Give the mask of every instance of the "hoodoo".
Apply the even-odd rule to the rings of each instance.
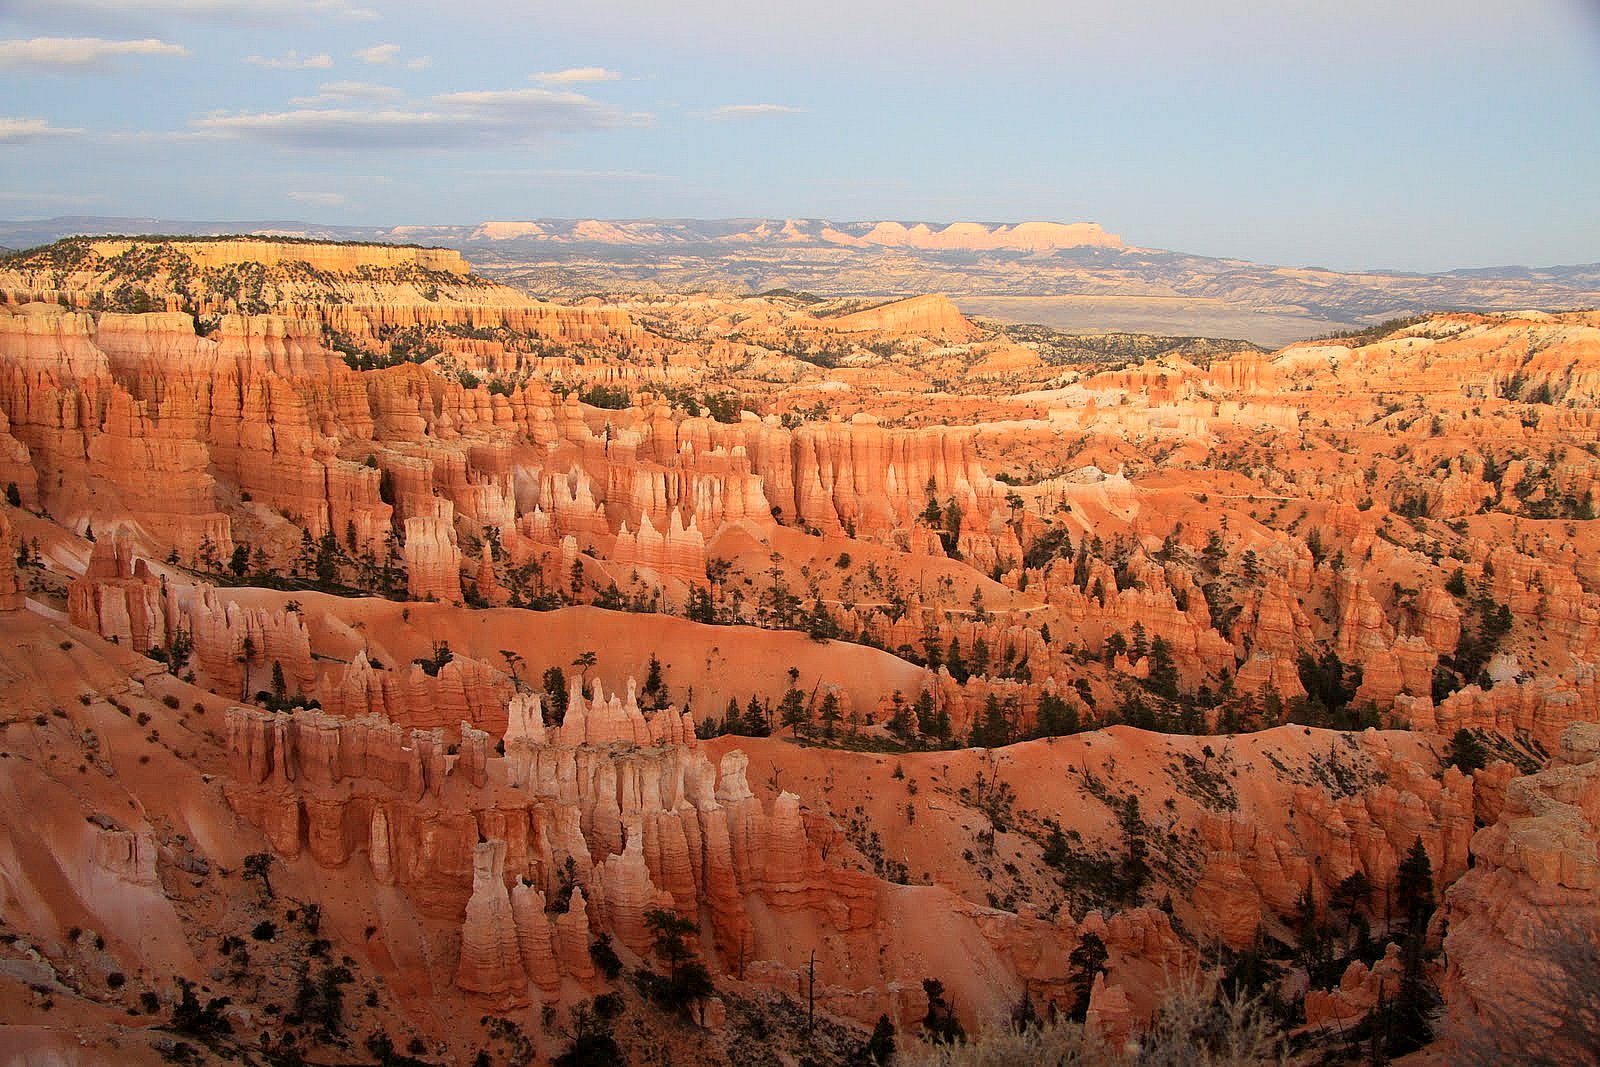
[[[0,1021],[49,1057],[82,1047],[103,1059],[203,1044],[219,1057],[292,1048],[303,1058],[408,1055],[426,1063],[557,1056],[603,1032],[632,1063],[657,1044],[680,1062],[860,1062],[875,1034],[986,1033],[1029,1014],[1116,1047],[1226,1002],[1227,975],[1304,1013],[1331,1057],[1391,1041],[1399,994],[1442,1005],[1428,1025],[1447,1051],[1516,1032],[1543,986],[1500,995],[1594,923],[1593,728],[1600,715],[1600,526],[1594,518],[1600,314],[1448,314],[1268,353],[1244,342],[1004,327],[937,295],[874,304],[794,292],[537,301],[443,250],[261,239],[76,238],[0,261],[0,674],[11,697],[0,741]],[[972,251],[1113,243],[1096,229],[880,226],[851,239]]]

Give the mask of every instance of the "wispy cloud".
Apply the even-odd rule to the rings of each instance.
[[[354,52],[355,58],[367,64],[388,66],[402,65],[407,69],[415,71],[424,69],[432,65],[431,56],[417,56],[406,60],[401,65],[402,46],[392,43],[384,43]]]
[[[333,208],[345,206],[348,202],[348,198],[345,194],[334,192],[293,191],[285,194],[288,199],[292,201],[314,207]]]
[[[545,85],[564,85],[585,84],[619,80],[621,76],[619,72],[602,67],[591,66],[570,68],[549,72],[541,72],[530,75],[530,79]]]
[[[368,20],[379,18],[377,10],[342,0],[145,0],[135,5],[123,0],[13,0],[17,14],[34,12],[58,16],[64,13],[79,13],[125,17],[132,15],[182,17],[204,20],[258,24],[317,17]]]
[[[290,50],[282,57],[266,57],[255,55],[245,57],[245,63],[269,69],[292,70],[329,69],[334,65],[330,54],[322,53],[301,57],[295,50]]]
[[[30,39],[0,40],[0,68],[22,68],[52,70],[82,70],[106,67],[115,59],[130,56],[186,56],[190,53],[184,46],[152,38],[133,40],[111,40],[94,37],[38,37]]]
[[[228,138],[246,138],[294,148],[319,149],[454,149],[530,142],[548,134],[647,125],[651,115],[630,112],[576,93],[537,89],[458,92],[435,96],[414,105],[362,109],[350,107],[304,107],[291,111],[211,114],[189,124],[198,131]]]
[[[384,43],[356,51],[353,56],[362,62],[374,65],[392,65],[397,61],[402,49],[400,45],[392,43]]]
[[[733,104],[719,106],[706,113],[705,117],[712,120],[723,121],[796,114],[803,113],[804,109],[794,106],[770,103],[759,103],[755,104]]]
[[[291,104],[302,107],[313,107],[323,105],[363,101],[374,102],[399,99],[405,94],[396,87],[361,81],[335,81],[321,84],[317,95],[291,98]]]
[[[48,120],[37,118],[0,117],[0,145],[16,144],[57,139],[81,135],[84,131],[78,128],[64,128],[51,126]]]
[[[463,173],[476,177],[523,178],[545,180],[641,181],[676,181],[676,176],[658,173],[626,170],[526,168],[485,168],[469,170]]]

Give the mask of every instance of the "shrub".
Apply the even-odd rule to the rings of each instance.
[[[614,949],[610,935],[606,933],[602,933],[590,943],[589,952],[594,963],[607,980],[616,980],[622,972],[622,963]]]

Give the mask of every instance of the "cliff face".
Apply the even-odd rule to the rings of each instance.
[[[13,611],[21,609],[24,604],[24,597],[16,574],[17,543],[9,518],[0,512],[0,611]]]
[[[307,853],[321,867],[402,889],[423,914],[460,924],[458,962],[443,961],[457,989],[502,1005],[547,997],[565,981],[593,982],[587,944],[592,933],[609,932],[621,948],[644,957],[651,949],[644,913],[659,907],[711,921],[702,949],[717,967],[756,982],[792,989],[804,956],[787,931],[813,928],[827,933],[816,945],[819,1006],[869,1022],[885,1011],[908,1025],[921,1016],[919,963],[931,921],[1004,981],[986,992],[957,976],[974,1018],[1004,1007],[1021,975],[1036,998],[1068,999],[1066,958],[1083,933],[1096,929],[1121,957],[1178,963],[1188,958],[1162,915],[1151,913],[1083,926],[974,908],[941,888],[896,886],[827,861],[830,837],[801,812],[799,796],[784,792],[768,807],[749,788],[744,754],[728,751],[715,768],[694,738],[692,726],[673,709],[645,716],[632,699],[607,698],[598,684],[587,701],[575,688],[561,728],[545,729],[537,696],[512,699],[500,757],[492,754],[488,735],[461,724],[459,747],[437,730],[406,730],[378,717],[339,718],[306,711],[284,716],[240,707],[228,711],[229,803],[262,831],[286,860]]]
[[[1037,1008],[1074,1003],[1073,950],[1104,941],[1108,970],[1088,983],[1093,1026],[1125,1037],[1212,941],[1240,949],[1296,936],[1305,895],[1324,914],[1337,887],[1361,874],[1375,926],[1408,850],[1420,840],[1464,939],[1446,994],[1481,1015],[1499,950],[1532,952],[1520,917],[1552,900],[1583,913],[1582,731],[1600,712],[1600,557],[1594,316],[1435,316],[1381,336],[1260,353],[1202,339],[1000,331],[927,297],[842,316],[806,293],[541,303],[416,251],[137,243],[72,246],[0,262],[0,627],[0,681],[31,701],[4,733],[41,797],[84,790],[94,811],[160,809],[162,818],[63,830],[94,876],[180,910],[162,929],[242,929],[236,888],[204,883],[193,848],[227,860],[268,851],[297,899],[320,900],[350,949],[385,978],[418,1028],[452,1049],[445,1017],[577,1002],[606,988],[588,948],[603,933],[630,967],[652,956],[651,909],[682,914],[715,977],[793,993],[816,970],[818,1006],[849,1019],[917,1024],[936,975],[972,1026],[1031,997]],[[1308,1019],[1352,1021],[1377,1003],[1402,961],[1379,956],[1305,998]],[[15,849],[0,863],[43,928],[87,921],[53,906],[58,860]],[[1506,761],[1467,776],[1440,763],[1458,730],[1520,767],[1553,766],[1525,779]],[[197,973],[201,964],[165,942],[149,973]]]
[[[825,323],[832,328],[847,332],[870,331],[905,334],[941,341],[959,343],[976,340],[983,333],[960,314],[955,304],[941,296],[918,296],[843,316]]]
[[[366,268],[389,268],[415,266],[424,270],[466,275],[471,269],[461,255],[453,250],[373,244],[350,245],[313,242],[288,243],[257,239],[191,241],[172,241],[166,246],[203,269],[246,264],[268,266],[303,263],[312,270],[337,273],[351,272]],[[140,250],[144,243],[127,240],[94,240],[88,245],[95,255],[108,260]]]
[[[0,319],[0,475],[15,469],[19,498],[82,531],[122,527],[154,574],[163,564],[223,577],[278,573],[301,582],[444,602],[519,606],[579,602],[683,613],[698,594],[701,618],[841,634],[909,653],[936,674],[951,643],[986,646],[985,680],[951,692],[952,728],[967,734],[991,695],[1014,701],[1015,731],[1026,732],[1043,697],[1084,688],[1105,697],[1166,668],[1143,653],[1158,639],[1183,691],[1224,695],[1208,722],[1264,723],[1341,694],[1308,692],[1301,657],[1327,649],[1362,674],[1347,703],[1422,728],[1524,729],[1548,747],[1565,723],[1596,713],[1587,671],[1600,645],[1600,569],[1546,526],[1582,511],[1600,471],[1577,443],[1596,432],[1580,411],[1553,412],[1565,389],[1580,403],[1595,328],[1580,316],[1535,320],[1442,316],[1371,344],[1295,346],[1274,357],[1226,352],[1207,366],[1172,353],[1123,370],[1061,376],[1043,341],[1004,342],[931,296],[840,317],[816,316],[777,297],[618,306],[539,304],[417,250],[292,244],[91,242],[6,263],[0,287],[95,308],[126,284],[177,310],[130,314],[11,302]],[[1503,604],[1512,617],[1491,682],[1512,682],[1537,657],[1557,688],[1472,698],[1491,665],[1461,654]],[[1411,389],[1441,414],[1424,421],[1375,405],[1379,386]],[[1405,467],[1354,431],[1374,418],[1416,455]],[[1522,415],[1478,401],[1509,387],[1540,400]],[[1516,459],[1456,447],[1489,437],[1515,441]],[[1498,515],[1535,523],[1513,540]],[[1463,593],[1442,589],[1459,560]],[[740,391],[705,384],[709,369]],[[1079,715],[1107,717],[1088,697]],[[106,634],[133,630],[108,616]]]
[[[1593,939],[1600,914],[1600,728],[1586,722],[1567,727],[1549,764],[1539,773],[1510,780],[1497,819],[1474,834],[1471,850],[1476,863],[1445,894],[1444,922],[1447,965],[1442,985],[1449,1005],[1452,1036],[1469,1049],[1510,1050],[1534,1041],[1556,1059],[1582,1055],[1569,1028],[1573,1012],[1592,992]]]
[[[1321,901],[1344,879],[1360,873],[1383,900],[1392,890],[1399,865],[1414,842],[1420,839],[1430,857],[1437,885],[1446,886],[1466,872],[1474,815],[1473,780],[1450,768],[1440,780],[1410,760],[1394,762],[1380,745],[1370,749],[1380,759],[1382,784],[1348,796],[1305,785],[1292,791],[1288,832],[1269,830],[1247,815],[1210,816],[1200,826],[1209,857],[1194,895],[1195,904],[1224,941],[1237,949],[1253,942],[1264,921],[1292,914],[1307,888]]]

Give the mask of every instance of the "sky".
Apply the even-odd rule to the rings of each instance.
[[[356,0],[0,0],[0,219],[82,214],[216,220],[293,220],[352,225],[445,224],[547,217],[779,217],[946,222],[1095,221],[1135,244],[1278,264],[1415,270],[1600,261],[1600,0],[1408,0],[1279,1],[841,0],[737,5],[721,0],[457,0],[451,4]]]

